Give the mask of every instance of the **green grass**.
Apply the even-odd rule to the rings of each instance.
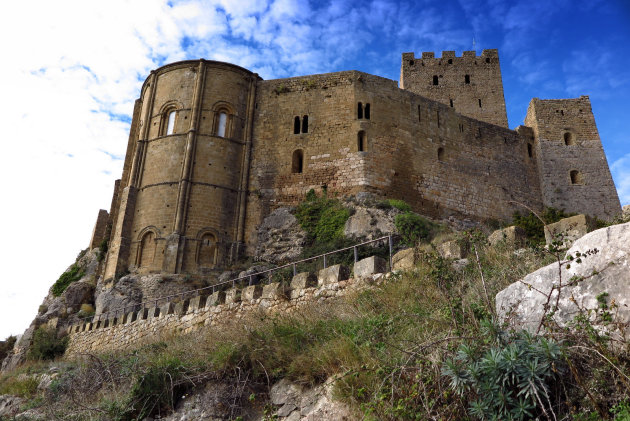
[[[71,266],[69,270],[63,273],[58,280],[54,283],[52,287],[52,291],[53,295],[57,297],[61,295],[70,284],[79,280],[83,277],[85,273],[83,269],[76,263]]]

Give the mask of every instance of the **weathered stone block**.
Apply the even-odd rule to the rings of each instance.
[[[227,290],[225,294],[225,303],[227,304],[239,302],[241,301],[241,289],[237,287],[235,287]]]
[[[526,245],[527,239],[527,235],[525,231],[521,228],[516,226],[511,226],[506,228],[497,230],[492,233],[488,238],[488,242],[489,242],[491,246],[496,246],[499,244],[503,244],[510,248],[517,249],[522,247]]]
[[[372,256],[361,260],[355,263],[354,268],[354,274],[355,278],[361,278],[370,276],[377,273],[386,273],[388,264],[386,260],[380,257],[376,256]]]
[[[204,308],[205,306],[206,301],[207,297],[206,295],[198,295],[198,296],[191,298],[189,303],[188,312],[189,313],[196,311],[197,309]]]
[[[462,244],[457,240],[451,240],[440,244],[436,247],[438,252],[443,258],[448,259],[462,259],[466,257],[468,253],[467,247],[462,246]]]
[[[318,280],[317,277],[314,273],[308,272],[304,272],[296,274],[293,278],[290,285],[291,289],[301,289],[318,286],[317,285]]]
[[[393,270],[409,270],[414,269],[418,261],[416,252],[413,248],[409,248],[400,251],[393,255],[392,262]]]
[[[167,302],[160,307],[160,316],[165,316],[171,314],[173,314],[174,310],[174,306],[172,302]]]
[[[277,282],[266,285],[264,285],[262,293],[262,298],[271,300],[285,297],[287,292],[287,288],[286,284]]]
[[[174,310],[174,314],[180,315],[184,315],[187,311],[189,306],[189,301],[188,299],[180,301],[176,304]]]
[[[206,308],[226,303],[225,302],[226,296],[225,292],[221,291],[216,291],[207,298],[206,303]]]
[[[242,289],[241,298],[244,301],[249,301],[260,298],[262,294],[263,289],[262,285],[252,285],[246,287]]]
[[[565,246],[569,246],[578,239],[586,234],[590,231],[595,228],[595,220],[585,215],[582,214],[563,219],[555,223],[547,225],[544,230],[545,234],[546,243],[551,244],[560,234],[565,245]]]
[[[127,313],[126,318],[126,323],[131,323],[137,320],[138,312],[132,312],[134,311]]]
[[[330,284],[349,279],[350,271],[348,267],[344,265],[339,264],[320,270],[318,274],[318,285],[325,285]]]
[[[150,318],[159,317],[160,313],[160,307],[156,306],[148,309],[147,318]]]

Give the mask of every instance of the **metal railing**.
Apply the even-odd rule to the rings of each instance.
[[[90,319],[94,321],[108,320],[112,314],[115,319],[119,314],[124,315],[128,313],[128,309],[132,312],[144,310],[144,309],[158,307],[158,302],[170,303],[174,298],[178,297],[183,301],[186,296],[191,296],[191,298],[202,295],[205,291],[212,295],[218,290],[222,290],[225,286],[230,284],[235,288],[237,284],[242,285],[245,280],[250,286],[266,275],[266,280],[271,281],[273,273],[292,266],[294,277],[297,273],[297,265],[317,260],[323,257],[323,263],[324,269],[327,268],[327,257],[344,251],[353,250],[355,264],[358,260],[358,247],[380,242],[387,240],[389,252],[389,268],[391,271],[392,265],[393,241],[395,235],[392,234],[367,241],[307,258],[292,262],[284,265],[232,279],[209,286],[197,289],[170,295],[153,298],[134,304],[130,304],[101,313],[95,316],[89,316],[78,319],[84,322]]]

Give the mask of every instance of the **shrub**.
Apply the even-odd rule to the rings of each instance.
[[[37,391],[37,389],[39,382],[34,376],[19,377],[15,376],[13,377],[5,378],[0,383],[0,395],[13,395],[25,398],[30,398],[34,396]]]
[[[554,209],[556,208],[547,207],[540,216],[545,222],[544,224],[537,216],[530,212],[528,215],[521,215],[519,212],[515,212],[513,216],[513,224],[524,229],[530,241],[535,244],[540,244],[545,242],[544,225],[553,223],[565,218],[576,215],[573,213],[566,213],[562,210]]]
[[[411,212],[411,206],[404,201],[403,200],[393,199],[388,199],[387,202],[390,206],[404,212]]]
[[[306,200],[299,205],[296,210],[295,215],[302,228],[308,233],[309,237],[312,242],[321,242],[326,243],[343,237],[343,230],[345,223],[351,214],[337,199],[329,199],[325,194],[320,197],[311,189],[306,196]]]
[[[17,338],[16,337],[11,335],[3,341],[0,341],[0,361],[2,361],[8,354],[13,348],[15,344]]]
[[[551,406],[550,397],[553,383],[557,375],[561,374],[562,349],[557,343],[540,336],[533,336],[524,331],[508,336],[490,322],[484,322],[486,337],[493,338],[494,345],[489,347],[460,346],[454,359],[448,360],[443,365],[442,373],[450,379],[450,387],[458,394],[468,399],[470,415],[479,419],[513,419],[518,420],[535,418],[539,411],[546,413],[545,406]]]
[[[66,336],[59,338],[55,329],[49,328],[43,326],[34,331],[32,343],[29,350],[28,357],[32,360],[51,360],[62,355],[65,351],[69,338]]]
[[[75,262],[70,268],[70,269],[63,273],[56,282],[52,285],[52,292],[54,296],[60,296],[71,283],[77,281],[83,277],[85,272]]]
[[[416,214],[411,212],[407,212],[402,214],[396,215],[394,222],[397,230],[402,238],[402,242],[409,246],[414,246],[418,241],[429,239],[431,232],[431,223],[427,220]]]

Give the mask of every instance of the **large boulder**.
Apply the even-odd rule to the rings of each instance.
[[[395,216],[401,212],[394,208],[390,209],[384,209],[360,207],[356,207],[355,212],[349,217],[344,226],[344,236],[348,238],[367,240],[371,240],[391,233],[396,232],[394,221]]]
[[[258,229],[257,242],[255,253],[256,260],[266,261],[274,263],[278,263],[295,260],[300,256],[307,237],[306,233],[301,227],[298,221],[288,208],[278,208],[265,218]]]
[[[491,246],[495,247],[499,245],[503,245],[512,249],[518,249],[526,245],[527,241],[527,235],[524,229],[517,226],[510,226],[505,228],[494,231],[488,238],[488,241]]]
[[[547,225],[544,228],[546,243],[550,244],[561,236],[560,238],[565,246],[569,246],[575,242],[578,239],[585,235],[590,231],[595,228],[595,220],[585,215],[581,214],[570,217],[561,219],[560,221]]]
[[[543,318],[547,315],[560,326],[567,326],[582,312],[593,310],[588,314],[592,321],[598,328],[605,329],[615,335],[629,334],[630,310],[630,222],[596,230],[577,240],[566,253],[575,259],[568,265],[563,265],[561,269],[561,284],[557,263],[550,264],[526,276],[522,281],[516,282],[497,294],[496,299],[496,307],[498,315],[514,327],[536,332]],[[610,311],[616,324],[610,324],[601,317],[597,317],[597,308],[601,312],[602,301],[615,308]],[[578,252],[585,253],[596,250],[596,252],[581,258],[581,264],[575,261]],[[553,311],[557,299],[559,307]],[[548,302],[549,308],[544,308]]]

